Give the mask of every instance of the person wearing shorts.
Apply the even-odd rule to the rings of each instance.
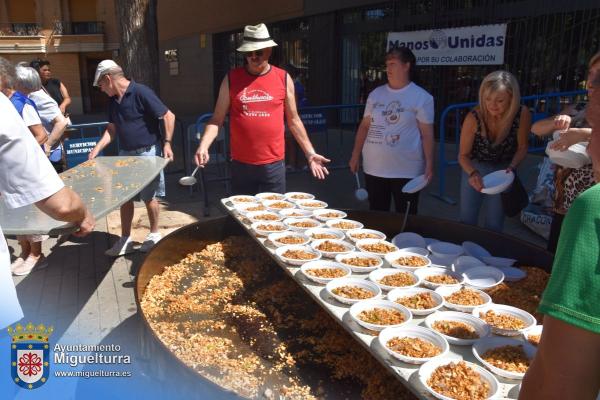
[[[98,64],[93,84],[110,97],[107,128],[102,137],[88,157],[93,160],[118,134],[120,147],[119,155],[136,157],[141,156],[162,156],[173,162],[173,155],[171,144],[175,120],[175,115],[165,106],[151,89],[125,77],[122,68],[112,60],[104,60]],[[162,238],[158,229],[159,205],[157,197],[165,197],[165,187],[163,170],[155,179],[139,193],[137,199],[145,203],[150,223],[150,231],[139,250],[145,253]],[[121,222],[121,237],[105,254],[109,256],[117,257],[135,250],[130,236],[134,210],[133,198],[121,206],[120,212]],[[165,139],[161,138],[160,127],[160,120],[164,122]]]

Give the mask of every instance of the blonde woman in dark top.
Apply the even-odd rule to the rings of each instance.
[[[526,156],[528,146],[527,139],[531,126],[531,115],[528,109],[520,104],[520,92],[517,80],[511,73],[504,71],[495,71],[485,77],[479,89],[479,104],[466,116],[462,126],[460,141],[459,162],[462,169],[460,200],[460,222],[477,225],[480,207],[485,203],[485,216],[484,227],[491,230],[499,231],[503,230],[504,214],[500,194],[490,195],[481,193],[483,186],[482,176],[500,169],[515,170]]]

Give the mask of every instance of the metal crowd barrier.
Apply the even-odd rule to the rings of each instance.
[[[68,133],[68,139],[101,138],[108,124],[107,120],[100,122],[75,124],[68,126],[66,130]],[[103,154],[110,155],[119,155],[120,145],[118,134],[114,141],[107,146],[103,151]],[[176,118],[173,136],[173,140],[175,140],[178,132],[185,149],[185,142],[186,138],[184,132],[184,125],[182,121]],[[168,173],[182,172],[183,169],[178,169],[170,163],[165,170]],[[187,152],[184,152],[183,157],[182,164],[185,169],[190,162]],[[159,124],[162,133],[163,128],[163,124]],[[178,163],[178,158],[175,154],[175,162]]]
[[[460,131],[464,117],[468,111],[478,104],[477,102],[469,102],[450,105],[444,109],[441,115],[439,124],[439,164],[438,169],[439,179],[438,192],[431,195],[449,204],[456,204],[455,200],[446,195],[446,171],[448,167],[458,166],[458,156],[460,137]],[[584,90],[560,92],[526,96],[522,97],[522,103],[528,106],[532,112],[532,123],[559,113],[565,105],[572,104],[576,99],[584,97],[588,93]],[[529,153],[539,153],[544,151],[547,141],[551,138],[541,138],[531,133],[529,140]],[[456,158],[449,160],[446,157],[446,149],[447,131],[451,131],[453,129],[456,146]],[[447,120],[450,116],[454,119],[451,121]]]

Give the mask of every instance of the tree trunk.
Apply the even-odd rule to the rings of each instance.
[[[157,0],[115,0],[115,5],[120,37],[119,63],[122,67],[127,77],[150,87],[159,95],[158,44],[157,19]]]

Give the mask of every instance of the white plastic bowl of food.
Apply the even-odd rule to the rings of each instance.
[[[415,271],[419,269],[425,268],[431,266],[431,260],[427,257],[420,254],[400,250],[395,252],[389,253],[384,256],[385,260],[394,268]]]
[[[311,200],[315,198],[316,197],[312,194],[303,192],[289,192],[285,193],[285,199],[292,202],[295,202],[303,200]]]
[[[464,281],[464,277],[455,273],[448,269],[439,267],[429,267],[415,270],[415,273],[420,277],[422,285],[429,288],[434,289],[445,286],[460,286]]]
[[[247,212],[245,216],[248,219],[253,222],[278,222],[283,220],[283,217],[276,213],[268,211],[254,211],[250,212]]]
[[[449,345],[446,339],[436,332],[424,327],[418,326],[401,326],[399,327],[388,327],[381,331],[378,337],[379,344],[393,357],[401,361],[411,364],[422,364],[434,358],[445,356],[449,350]],[[394,350],[390,346],[389,342],[395,340],[404,338],[413,339],[419,339],[428,342],[439,349],[439,354],[432,356],[418,357],[410,356]]]
[[[382,293],[380,288],[374,283],[364,279],[349,277],[347,278],[340,278],[330,281],[325,288],[326,292],[337,301],[344,304],[353,304],[363,300],[380,298]],[[345,295],[339,292],[338,289],[343,289],[347,294]],[[356,292],[356,297],[352,292],[356,288],[360,289]],[[345,290],[351,290],[349,292]]]
[[[330,239],[336,239],[341,240],[345,238],[345,234],[340,230],[323,227],[319,227],[317,228],[313,228],[309,229],[304,232],[311,240]]]
[[[462,275],[465,279],[465,284],[478,289],[489,289],[494,287],[503,282],[505,277],[503,272],[497,268],[489,266],[478,266],[465,270]]]
[[[396,302],[408,308],[412,313],[414,315],[422,316],[430,314],[441,308],[444,304],[444,300],[441,295],[430,289],[415,287],[410,288],[396,288],[389,292],[387,296],[388,300]],[[433,301],[433,306],[429,307],[425,307],[425,301]],[[425,298],[422,297],[428,295],[430,295]],[[420,296],[417,298],[413,297],[415,296]]]
[[[299,208],[307,210],[311,210],[313,211],[319,209],[323,209],[328,207],[328,203],[318,200],[313,199],[311,200],[300,200],[295,203]]]
[[[285,199],[285,195],[284,195],[280,193],[270,192],[263,192],[255,195],[255,197],[259,199],[260,201],[277,200],[281,200]]]
[[[262,236],[268,236],[269,234],[283,232],[287,231],[289,227],[282,222],[262,221],[252,223],[251,228],[257,235]]]
[[[459,345],[471,345],[478,340],[489,335],[490,331],[490,327],[482,320],[470,314],[453,311],[439,311],[426,317],[425,322],[425,326],[434,330],[446,338],[450,344]],[[451,336],[450,333],[451,333],[450,329],[460,329],[460,325],[449,327],[447,331],[436,325],[436,322],[445,322],[463,324],[469,326],[472,330],[472,335],[462,335],[466,337]],[[477,336],[470,338],[468,336]]]
[[[408,288],[417,286],[420,282],[420,280],[413,272],[409,271],[405,271],[388,268],[380,268],[382,269],[377,269],[369,273],[369,279],[379,285],[383,290],[388,291],[393,290],[399,288]],[[393,279],[389,278],[396,275],[402,275],[397,278],[405,280],[406,285],[392,285],[388,283],[381,282],[387,277],[389,279]]]
[[[289,202],[285,200],[266,200],[262,202],[269,211],[276,212],[280,212],[281,210],[288,209],[293,209],[295,208],[295,204],[291,202]]]
[[[489,325],[494,334],[505,336],[514,336],[521,335],[529,329],[535,326],[537,322],[534,316],[525,311],[515,307],[501,304],[493,304],[493,303],[483,307],[479,307],[472,311],[472,315],[480,319]],[[519,328],[510,329],[505,326],[500,326],[491,322],[485,315],[488,311],[493,311],[495,315],[506,316],[514,321],[516,319],[521,321],[523,326]]]
[[[377,239],[362,239],[358,241],[357,240],[356,245],[359,250],[366,253],[384,257],[388,254],[399,250],[395,245],[388,241]]]
[[[525,372],[510,371],[496,366],[485,360],[483,356],[487,351],[506,346],[522,346],[523,351],[531,364],[537,350],[536,347],[528,342],[526,342],[512,338],[495,336],[484,338],[473,344],[472,349],[473,354],[477,360],[493,373],[504,378],[519,380],[524,378]]]
[[[308,262],[302,265],[301,271],[306,278],[319,284],[326,284],[334,279],[350,277],[352,272],[350,268],[342,264],[333,261],[320,260]]]
[[[287,245],[305,245],[310,242],[310,238],[303,234],[298,232],[286,231],[287,232],[273,233],[269,234],[267,238],[274,246],[279,247]],[[286,238],[289,238],[288,242],[285,242]]]
[[[291,217],[293,218],[287,218],[282,221],[286,224],[291,230],[299,232],[304,232],[309,229],[314,228],[319,228],[322,224],[318,221],[314,219],[310,218],[297,218]]]
[[[351,242],[356,242],[363,239],[375,239],[386,240],[386,235],[382,232],[376,230],[360,228],[358,229],[353,229],[346,231],[346,235]]]
[[[320,251],[323,257],[330,258],[334,258],[340,254],[347,254],[351,252],[355,249],[353,245],[343,240],[335,239],[320,239],[318,240],[313,240],[310,245],[314,249]],[[330,247],[332,246],[342,248],[343,246],[344,250],[339,251],[327,250],[328,245]]]
[[[459,286],[460,287],[455,286],[451,287],[440,287],[434,290],[444,298],[444,306],[449,309],[467,313],[471,313],[475,308],[484,306],[492,303],[491,297],[486,293],[477,289]],[[479,298],[480,304],[476,305],[470,305],[458,303],[456,298],[458,295],[450,297],[464,289],[470,291],[464,294],[472,295],[477,298]]]
[[[325,222],[332,219],[342,219],[347,217],[347,213],[344,212],[339,210],[331,209],[325,208],[327,209],[318,209],[313,211],[313,214],[316,219],[322,222]]]
[[[348,266],[356,273],[368,273],[373,271],[383,266],[383,260],[379,257],[374,255],[356,251],[345,254],[341,254],[336,256],[336,261]]]
[[[260,201],[255,196],[245,195],[237,195],[229,197],[229,201],[234,205],[244,203],[257,203]]]
[[[275,251],[276,255],[278,256],[280,260],[290,265],[299,266],[311,261],[316,261],[321,259],[321,255],[318,251],[313,249],[309,246],[305,245],[288,245],[279,247]],[[311,254],[313,258],[306,258],[294,257],[290,254],[295,252],[297,253],[300,252],[303,254]]]
[[[248,212],[263,211],[267,211],[266,207],[260,203],[250,202],[252,203],[238,203],[234,204],[234,208],[239,215],[245,216]]]
[[[361,222],[352,220],[342,219],[333,219],[325,222],[326,226],[332,229],[337,229],[346,232],[353,229],[359,229],[365,227]]]
[[[420,247],[402,247],[404,248],[399,248],[399,251],[418,254],[424,256],[429,256],[430,252],[426,248]]]
[[[289,218],[293,217],[300,218],[308,218],[312,216],[313,212],[309,210],[304,210],[296,208],[292,209],[283,209],[277,212],[284,218]]]
[[[432,394],[435,398],[443,400],[453,400],[453,397],[448,397],[437,392],[427,383],[436,370],[440,367],[446,366],[452,363],[457,364],[462,361],[471,369],[480,376],[481,380],[486,382],[489,388],[485,399],[489,399],[496,398],[500,389],[500,386],[498,380],[491,373],[481,366],[473,363],[456,358],[437,357],[423,364],[420,368],[418,374],[419,379],[428,392]]]
[[[537,347],[539,344],[543,330],[543,325],[537,325],[523,332],[523,336],[525,340],[526,340],[533,345]]]
[[[409,309],[397,303],[386,300],[378,299],[366,300],[360,301],[352,305],[349,311],[351,318],[358,324],[367,329],[377,331],[381,331],[386,328],[391,327],[399,327],[411,321],[412,315]],[[376,312],[376,310],[383,310],[394,313],[394,316],[400,317],[401,321],[396,323],[383,324],[383,323],[370,322],[365,319],[366,317],[363,313]]]
[[[451,259],[453,260],[460,256],[464,253],[463,247],[453,243],[445,242],[436,242],[427,246],[427,249],[431,252],[434,257],[441,259]]]

